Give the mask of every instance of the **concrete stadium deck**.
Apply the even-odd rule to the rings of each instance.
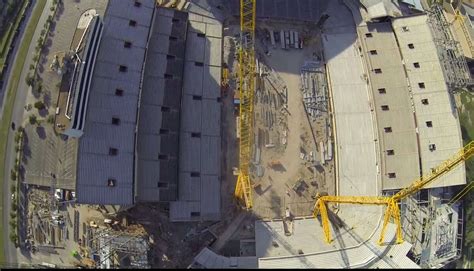
[[[376,123],[372,112],[372,103],[370,99],[369,90],[364,76],[365,72],[363,62],[358,50],[357,34],[352,16],[348,9],[342,5],[338,10],[335,3],[331,3],[328,12],[333,16],[327,21],[326,26],[330,31],[325,31],[323,38],[323,44],[329,79],[332,104],[334,109],[336,136],[337,182],[336,186],[339,195],[366,196],[378,196],[382,188],[377,163],[376,129],[372,126]],[[374,206],[361,206],[346,205],[341,207],[339,215],[349,227],[354,226],[357,232],[365,241],[376,226],[376,222],[381,214],[381,208]]]
[[[327,14],[333,15],[327,22],[323,37],[323,42],[331,93],[331,97],[335,120],[337,175],[338,195],[357,195],[373,196],[380,195],[382,189],[379,162],[376,120],[366,77],[367,72],[359,52],[360,48],[355,27],[362,22],[352,22],[352,16],[346,7],[331,1]],[[343,220],[343,226],[337,230],[331,223],[331,233],[334,240],[330,245],[323,242],[322,228],[316,219],[294,220],[293,235],[285,236],[282,222],[274,221],[270,222],[256,221],[256,248],[259,268],[313,268],[317,267],[334,268],[360,268],[364,267],[379,268],[415,268],[419,267],[406,256],[412,245],[408,242],[398,245],[378,246],[376,242],[380,235],[383,208],[374,206],[341,205],[337,216]],[[395,235],[395,225],[389,223],[384,242],[392,243]]]

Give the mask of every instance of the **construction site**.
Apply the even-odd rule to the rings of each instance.
[[[151,0],[107,0],[65,4],[65,14],[58,19],[56,29],[61,36],[46,57],[49,68],[42,75],[53,91],[55,121],[50,125],[26,125],[22,162],[20,249],[19,261],[52,267],[115,268],[444,268],[461,258],[466,221],[462,199],[472,188],[464,163],[474,155],[474,142],[463,142],[456,94],[473,91],[474,81],[471,73],[472,57],[472,24],[457,3],[431,4],[422,1],[228,0],[155,1]]]

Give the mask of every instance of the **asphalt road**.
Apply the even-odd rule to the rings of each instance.
[[[4,233],[4,244],[5,258],[6,262],[11,263],[19,262],[17,256],[18,251],[9,240],[10,226],[8,222],[11,205],[10,182],[10,169],[13,168],[16,154],[14,150],[14,139],[15,131],[10,129],[8,135],[5,162],[5,169],[8,174],[4,174],[5,176],[3,191],[4,191],[3,213]],[[17,127],[22,124],[25,112],[24,107],[27,94],[29,90],[24,79],[28,73],[30,64],[33,64],[33,56],[35,52],[36,41],[38,40],[41,31],[50,13],[50,8],[53,4],[53,0],[47,0],[44,10],[39,20],[29,48],[28,52],[20,78],[17,93],[15,98],[12,117],[11,121],[15,123]],[[20,42],[23,42],[23,34],[27,24],[22,29]],[[8,89],[10,84],[11,74],[9,74],[8,83],[5,89]],[[36,7],[37,1],[34,1],[32,10]],[[30,20],[31,11],[30,11],[26,20]],[[15,54],[15,60],[10,63],[16,62],[16,55]],[[20,220],[19,225],[23,224]],[[22,201],[20,197],[20,202]]]
[[[8,85],[9,86],[8,82],[10,81],[10,74],[12,70],[14,61],[22,40],[23,35],[31,15],[31,13],[35,6],[36,0],[32,0],[32,2],[25,13],[25,17],[23,21],[18,28],[19,33],[18,36],[14,41],[12,45],[13,46],[13,50],[10,57],[7,60],[8,65],[4,72],[5,72],[4,77],[4,83],[2,87],[0,87],[0,120],[3,114],[3,108],[5,100],[5,96]]]

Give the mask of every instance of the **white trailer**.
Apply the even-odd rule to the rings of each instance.
[[[276,46],[274,35],[272,30],[269,30],[270,34],[271,43],[273,48],[274,48],[275,50]]]
[[[295,48],[300,48],[300,44],[298,31],[297,33],[295,30],[294,34],[295,32]]]
[[[284,32],[282,29],[280,32],[280,38],[281,48],[284,49],[285,49],[285,43],[286,39],[285,38]]]
[[[285,47],[287,50],[290,46],[290,33],[287,31],[284,32],[285,36]]]
[[[290,31],[290,48],[293,47],[294,47],[295,43],[295,37],[293,35],[294,32],[292,31]]]

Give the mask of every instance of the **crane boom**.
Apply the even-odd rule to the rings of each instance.
[[[471,54],[471,56],[473,56],[474,58],[474,46],[471,39],[469,34],[469,30],[467,26],[466,25],[465,20],[466,20],[459,10],[459,8],[458,7],[455,11],[455,20],[459,20],[459,23],[464,35]]]
[[[253,118],[254,114],[253,109],[255,86],[255,51],[254,47],[255,33],[256,0],[240,0],[240,25],[241,31],[239,55],[239,77],[240,107],[239,111],[240,123],[239,158],[239,173],[234,196],[244,202],[246,209],[252,208],[253,202],[251,190],[251,183],[249,171],[252,151],[253,127]]]
[[[414,182],[409,186],[401,190],[393,196],[396,201],[400,200],[418,191],[435,180],[442,175],[448,172],[454,167],[458,165],[462,162],[470,158],[474,153],[474,141],[472,141],[463,148],[456,153],[453,157],[443,162],[443,163],[432,169],[430,173],[422,177]]]
[[[397,227],[396,235],[398,244],[403,242],[401,227],[400,212],[398,205],[399,201],[419,191],[434,181],[439,177],[443,175],[470,158],[474,155],[474,141],[471,141],[454,155],[453,157],[447,160],[437,167],[432,169],[430,173],[413,182],[411,185],[401,190],[393,196],[387,197],[365,196],[317,196],[317,200],[314,207],[313,216],[321,215],[322,224],[326,242],[331,243],[331,236],[329,226],[329,220],[327,212],[327,203],[363,204],[376,205],[385,205],[386,207],[383,224],[380,237],[378,241],[379,245],[383,243],[386,230],[388,224],[391,218]]]
[[[466,186],[456,195],[448,202],[448,205],[451,205],[455,203],[462,198],[471,191],[473,187],[474,189],[474,182],[471,182]]]

